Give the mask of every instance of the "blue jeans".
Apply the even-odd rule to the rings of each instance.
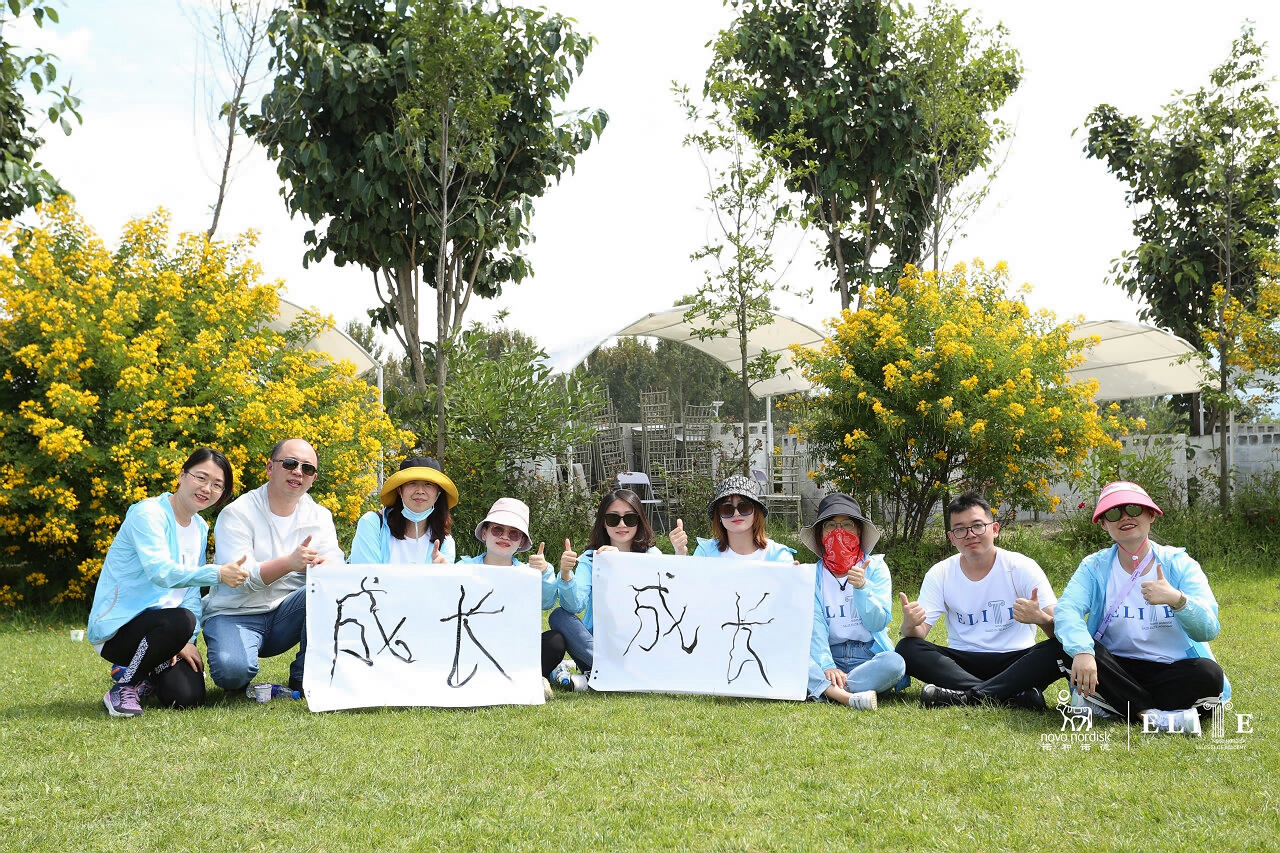
[[[275,610],[258,614],[221,614],[212,616],[205,621],[203,630],[208,652],[209,673],[217,686],[228,692],[241,690],[254,680],[259,670],[259,659],[283,654],[297,644],[298,652],[290,666],[289,675],[291,681],[301,682],[306,648],[305,611],[306,590],[304,586],[283,599]]]
[[[881,693],[891,690],[902,678],[906,670],[906,664],[902,657],[893,651],[875,652],[872,642],[845,641],[833,643],[829,648],[837,668],[849,675],[845,689],[851,694],[870,690]],[[820,698],[831,682],[817,663],[810,660],[808,686],[810,696]]]
[[[560,633],[564,638],[568,653],[583,674],[589,674],[593,664],[594,641],[593,636],[578,617],[561,607],[557,607],[549,614],[548,624],[551,629]]]

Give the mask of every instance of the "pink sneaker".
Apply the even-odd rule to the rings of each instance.
[[[137,686],[124,684],[116,684],[104,695],[104,704],[109,714],[115,717],[134,717],[141,716],[143,712],[139,699]]]

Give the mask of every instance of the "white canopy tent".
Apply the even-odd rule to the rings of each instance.
[[[378,372],[378,385],[381,397],[381,383],[382,379],[381,366],[365,349],[347,334],[336,328],[330,328],[319,333],[304,344],[304,350],[328,353],[334,360],[346,360],[354,363],[358,376],[373,370]],[[288,330],[295,320],[304,312],[305,308],[281,298],[279,302],[279,307],[276,319],[268,325],[271,330],[282,333]]]
[[[740,342],[735,330],[724,324],[713,324],[700,314],[686,320],[687,307],[677,307],[660,312],[651,313],[619,330],[590,341],[582,342],[552,359],[552,370],[568,373],[589,356],[593,351],[610,338],[637,336],[655,337],[688,345],[713,357],[735,373],[741,370]],[[807,391],[812,387],[794,364],[794,359],[789,347],[794,344],[810,347],[820,346],[825,337],[823,333],[795,319],[775,313],[772,321],[751,331],[748,337],[747,358],[753,359],[765,351],[780,355],[774,377],[751,385],[753,397],[766,399],[766,421],[768,447],[773,444],[771,396]],[[725,328],[728,332],[727,336],[700,339],[694,330],[706,328]]]
[[[1095,398],[1099,402],[1133,398],[1198,392],[1202,374],[1197,364],[1181,361],[1182,356],[1196,352],[1188,342],[1168,332],[1142,324],[1117,321],[1088,321],[1077,325],[1071,336],[1076,339],[1097,335],[1102,341],[1086,351],[1086,363],[1068,373],[1074,381],[1097,380],[1099,388]]]
[[[610,338],[637,336],[659,338],[689,345],[715,358],[736,373],[740,368],[739,342],[734,331],[729,328],[729,336],[699,340],[694,329],[716,326],[704,320],[685,321],[686,308],[676,307],[665,311],[649,314],[616,331],[579,342],[554,354],[549,361],[554,372],[569,373]],[[767,381],[757,383],[750,388],[756,399],[809,390],[811,386],[794,365],[789,346],[796,344],[813,347],[821,344],[825,336],[808,325],[776,313],[771,322],[752,331],[749,336],[747,352],[748,359],[753,359],[764,351],[780,354],[776,375]]]

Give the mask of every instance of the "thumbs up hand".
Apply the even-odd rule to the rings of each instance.
[[[564,544],[564,550],[560,559],[560,567],[561,579],[565,581],[571,580],[573,571],[576,569],[577,562],[579,555],[572,547],[571,540],[567,538]]]
[[[1165,577],[1161,565],[1156,561],[1155,566],[1155,579],[1144,581],[1141,586],[1144,599],[1151,604],[1175,606],[1182,600],[1182,593],[1170,584]]]
[[[1047,634],[1053,622],[1051,613],[1042,609],[1038,597],[1038,587],[1033,587],[1030,598],[1016,598],[1013,610],[1013,617],[1016,621],[1024,624],[1037,625],[1046,629]]]
[[[433,544],[432,557],[431,562],[434,564],[444,564],[448,562],[445,556],[441,552],[441,540],[435,540]]]
[[[684,556],[688,553],[687,549],[688,537],[687,533],[683,527],[683,519],[678,519],[675,528],[669,532],[669,539],[673,548],[674,554],[678,556]]]
[[[540,542],[537,553],[531,556],[529,562],[529,566],[541,573],[547,569],[547,565],[544,554],[545,548],[545,542]]]
[[[918,601],[910,602],[905,592],[899,592],[903,615],[903,620],[900,632],[903,636],[916,636],[919,628],[923,625],[926,615],[924,607]]]

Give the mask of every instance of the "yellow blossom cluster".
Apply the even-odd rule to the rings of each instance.
[[[1078,471],[1093,447],[1114,447],[1112,413],[1102,416],[1092,401],[1096,384],[1071,382],[1066,373],[1083,361],[1083,350],[1096,341],[1071,339],[1071,323],[1058,323],[1049,312],[1031,312],[1020,295],[1011,295],[1007,267],[974,261],[935,276],[907,267],[895,287],[881,287],[869,294],[861,311],[847,311],[829,323],[830,334],[817,349],[795,348],[795,362],[819,391],[806,403],[798,429],[820,462],[816,479],[862,495],[878,494],[907,508],[903,532],[947,495],[963,488],[981,488],[993,500],[1050,511],[1057,503],[1049,494],[1050,483]]]
[[[42,206],[35,227],[0,226],[0,238],[10,250],[0,263],[0,522],[0,606],[38,588],[54,600],[83,598],[90,592],[105,552],[130,504],[174,487],[181,464],[194,448],[205,445],[224,451],[233,464],[239,492],[262,483],[267,452],[279,438],[298,435],[317,445],[324,471],[311,493],[348,528],[365,508],[375,487],[377,462],[413,440],[391,424],[369,384],[354,377],[354,367],[302,348],[330,320],[306,313],[282,334],[268,328],[278,309],[278,284],[262,283],[260,267],[251,259],[252,233],[229,242],[210,242],[202,235],[181,235],[172,247],[166,212],[129,223],[115,251],[102,244],[65,199]]]

